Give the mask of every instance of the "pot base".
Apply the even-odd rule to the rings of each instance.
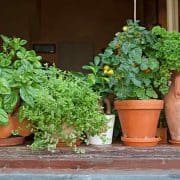
[[[172,145],[179,146],[180,146],[180,141],[170,140],[169,141]]]
[[[7,146],[11,146],[20,145],[24,143],[25,138],[23,137],[8,137],[10,138],[6,138],[0,139],[0,147]]]
[[[151,147],[156,146],[161,139],[159,137],[151,138],[133,138],[121,137],[121,139],[125,145],[135,147]]]
[[[57,149],[59,147],[67,147],[66,143],[62,141],[59,141],[57,145],[56,144]],[[80,146],[82,142],[83,141],[78,140],[76,143],[76,146]]]

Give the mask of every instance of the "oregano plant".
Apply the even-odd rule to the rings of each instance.
[[[19,114],[20,119],[31,119],[33,126],[33,130],[35,138],[33,144],[31,145],[32,149],[42,149],[46,148],[49,150],[54,150],[59,140],[65,142],[69,146],[70,146],[77,151],[76,142],[78,139],[82,140],[86,139],[84,132],[88,133],[90,135],[98,134],[105,129],[105,125],[106,119],[102,113],[101,108],[98,102],[100,97],[90,88],[90,85],[81,78],[75,76],[70,73],[61,71],[54,67],[50,67],[44,70],[46,79],[40,84],[42,88],[37,90],[33,97],[34,107],[26,103],[21,107]]]

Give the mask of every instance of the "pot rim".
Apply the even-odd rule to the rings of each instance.
[[[132,109],[130,110],[137,109],[163,109],[164,105],[164,100],[150,99],[146,100],[116,100],[114,103],[115,109],[119,110],[128,109]]]

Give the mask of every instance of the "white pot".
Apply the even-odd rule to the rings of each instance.
[[[105,145],[112,144],[112,139],[114,126],[115,120],[115,115],[106,115],[106,117],[108,120],[107,127],[108,125],[107,129],[108,128],[106,132],[100,134],[100,135],[91,136],[87,137],[89,138],[89,143],[93,145]]]

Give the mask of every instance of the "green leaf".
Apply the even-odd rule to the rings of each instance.
[[[100,59],[97,55],[94,59],[94,61],[95,65],[99,65],[100,61]]]
[[[148,62],[148,65],[151,70],[158,70],[159,66],[159,62],[155,59],[150,58]]]
[[[147,66],[146,62],[142,62],[140,66],[141,71],[142,70],[144,70],[148,69],[148,64]]]
[[[1,35],[2,40],[6,43],[9,43],[10,41],[10,40],[7,36],[3,35]]]
[[[11,63],[11,57],[7,56],[2,56],[4,55],[0,54],[0,67],[6,67],[10,65]]]
[[[150,86],[149,85],[151,82],[151,80],[149,79],[144,78],[142,79],[146,86]]]
[[[16,54],[18,58],[23,59],[25,56],[25,54],[24,54],[20,51],[19,50]]]
[[[136,63],[140,64],[141,63],[142,51],[140,48],[137,48],[133,49],[133,50],[129,52],[129,57],[135,61]]]
[[[33,94],[34,95],[35,95],[32,87],[27,87],[29,86],[25,87],[21,87],[20,90],[20,96],[26,103],[32,107],[34,106]]]
[[[122,51],[126,54],[128,54],[128,53],[131,49],[135,47],[135,45],[128,42],[124,42],[126,43],[123,43],[122,47]]]
[[[88,83],[92,86],[96,83],[96,79],[94,74],[88,74],[87,79]]]
[[[4,126],[8,125],[8,115],[1,107],[0,110],[0,125],[6,125]]]
[[[42,56],[36,56],[36,58],[38,61],[42,60]]]
[[[143,88],[137,88],[135,91],[138,98],[141,99],[148,99],[148,98],[145,93],[145,89]]]
[[[135,78],[133,78],[131,79],[135,86],[136,85],[137,87],[141,87],[142,85],[141,81],[140,81]]]
[[[23,46],[28,43],[27,42],[26,40],[21,40],[20,43],[21,46]]]
[[[1,78],[0,79],[0,94],[10,94],[11,90],[9,86],[9,83],[5,80],[7,79]]]
[[[14,109],[17,103],[19,98],[17,93],[15,92],[11,92],[13,93],[4,96],[3,106],[6,112],[10,113],[13,112]]]
[[[110,57],[113,53],[112,49],[106,49],[104,53],[105,58],[106,57]]]
[[[152,88],[148,88],[147,90],[146,88],[146,95],[151,98],[158,98],[158,97],[156,93]]]

